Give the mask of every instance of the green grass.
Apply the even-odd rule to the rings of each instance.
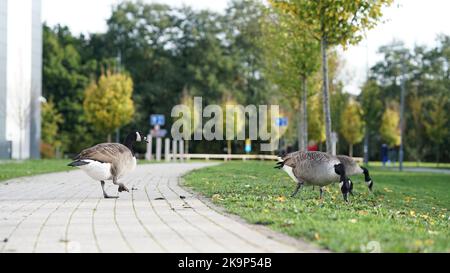
[[[439,166],[437,163],[429,162],[416,162],[408,161],[403,163],[403,166],[407,168],[429,168],[446,169],[450,169],[450,163],[439,163]],[[382,162],[376,161],[371,161],[368,165],[375,167],[380,167],[382,166]],[[400,163],[396,162],[395,165],[391,163],[391,165],[386,165],[387,167],[394,168],[398,168],[399,164]]]
[[[375,167],[370,169],[375,183],[373,194],[369,194],[362,177],[351,177],[356,184],[354,190],[355,196],[350,198],[350,203],[344,203],[337,184],[327,187],[323,202],[319,200],[318,188],[307,187],[295,198],[288,197],[293,190],[295,185],[285,172],[273,169],[273,163],[263,162],[233,162],[194,171],[185,176],[185,185],[211,198],[214,203],[224,207],[228,212],[238,215],[253,224],[261,224],[294,237],[302,238],[333,251],[344,252],[364,252],[362,247],[373,241],[380,242],[382,252],[450,252],[450,228],[449,224],[450,192],[450,176],[442,174],[416,173],[400,173]]]
[[[67,171],[73,168],[66,166],[71,160],[63,159],[42,159],[40,160],[32,160],[16,161],[10,160],[0,163],[0,181],[18,177],[33,175],[48,173],[52,172]]]

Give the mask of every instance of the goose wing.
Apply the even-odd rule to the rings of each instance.
[[[104,163],[110,163],[114,165],[123,159],[123,157],[132,157],[131,151],[125,146],[121,144],[117,143],[102,143],[104,144],[99,144],[81,151],[74,159],[77,160],[89,159],[98,161]]]
[[[311,152],[299,151],[287,155],[282,158],[284,162],[284,164],[290,167],[294,167],[300,164],[304,164],[301,162],[307,162],[310,164],[322,163],[327,162],[333,161],[335,158],[332,156],[326,153],[322,152]]]

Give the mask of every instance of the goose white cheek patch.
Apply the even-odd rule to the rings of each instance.
[[[136,134],[136,141],[139,142],[141,141],[141,137],[139,133],[137,131]]]
[[[295,182],[298,182],[297,178],[294,176],[293,172],[292,167],[290,167],[285,165],[284,164],[283,169]]]

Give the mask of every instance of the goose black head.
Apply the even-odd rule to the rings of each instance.
[[[349,194],[353,195],[353,191],[352,193],[353,187],[353,182],[349,179],[348,178],[340,182],[340,186],[343,197],[346,202],[348,202],[348,196]]]
[[[361,168],[363,171],[365,177],[365,181],[370,191],[372,191],[373,186],[373,182],[371,177],[370,177],[368,169],[364,167],[361,167]]]
[[[345,168],[343,164],[336,164],[335,166],[334,164],[335,173],[339,175],[340,177],[340,186],[343,197],[346,202],[348,202],[348,195],[349,193],[353,195],[352,191],[353,189],[353,184],[351,180],[347,177],[345,172]]]

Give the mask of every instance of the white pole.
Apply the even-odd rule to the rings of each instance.
[[[175,161],[177,160],[177,142],[176,140],[172,140],[172,160]]]
[[[152,158],[152,135],[150,134],[146,136],[148,141],[146,149],[145,159],[147,160],[151,160]]]
[[[179,156],[181,161],[185,160],[184,159],[184,142],[183,140],[179,140]]]
[[[156,137],[156,159],[157,161],[161,161],[161,156],[162,144],[162,140],[159,136],[157,139]]]
[[[165,138],[164,151],[165,151],[164,153],[164,157],[166,162],[170,161],[170,140],[169,138]]]

